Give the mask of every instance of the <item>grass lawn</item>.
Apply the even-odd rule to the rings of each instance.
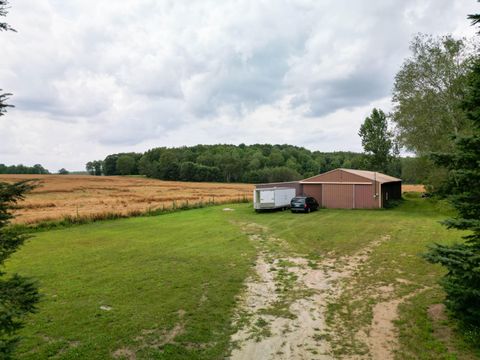
[[[445,271],[439,266],[430,264],[421,258],[428,245],[434,242],[445,244],[460,241],[463,233],[455,230],[448,230],[439,222],[454,214],[444,201],[421,199],[417,193],[406,194],[406,200],[397,208],[386,210],[343,210],[325,209],[309,214],[294,214],[286,212],[256,214],[241,206],[235,215],[242,219],[266,226],[273,235],[286,240],[286,244],[280,253],[314,259],[347,257],[361,250],[371,243],[385,236],[389,238],[371,252],[368,260],[348,282],[345,290],[335,304],[329,304],[327,319],[333,333],[341,334],[336,340],[332,338],[333,354],[338,357],[364,354],[364,347],[355,340],[355,335],[371,323],[373,305],[386,299],[404,296],[415,291],[420,293],[400,306],[396,324],[400,334],[400,348],[395,355],[399,359],[466,359],[480,358],[480,349],[466,343],[452,331],[448,346],[435,338],[431,320],[427,318],[427,310],[430,305],[443,302],[444,294],[437,282]],[[394,292],[383,299],[378,297],[378,288],[395,284]],[[448,326],[454,329],[456,324],[448,321]]]
[[[449,359],[474,358],[480,354],[453,333],[448,346],[435,337],[430,319],[426,315],[428,306],[442,301],[443,293],[436,283],[443,273],[441,268],[427,263],[419,256],[431,242],[447,243],[461,239],[461,232],[447,230],[438,222],[449,215],[443,205],[411,195],[397,208],[389,210],[322,210],[309,214],[293,214],[289,212],[255,213],[249,204],[230,205],[236,211],[222,211],[224,206],[186,211],[161,216],[108,221],[36,234],[10,261],[7,270],[38,278],[43,296],[38,313],[32,316],[21,334],[23,338],[19,348],[19,358],[41,359],[53,356],[68,359],[101,359],[116,355],[128,358],[133,351],[138,358],[173,359],[221,359],[228,353],[230,336],[234,330],[230,322],[236,296],[242,291],[245,278],[250,274],[255,258],[255,248],[244,233],[243,225],[254,223],[264,226],[272,235],[284,240],[276,251],[283,254],[300,255],[316,261],[325,258],[342,258],[351,255],[384,236],[389,238],[372,251],[367,262],[358,270],[337,302],[328,306],[326,319],[337,336],[331,340],[335,356],[361,354],[364,349],[354,338],[354,334],[371,322],[373,305],[381,300],[374,295],[379,287],[395,284],[393,296],[401,297],[414,291],[420,292],[400,306],[397,324],[400,348],[395,357],[401,359],[415,358],[422,354],[422,359]]]
[[[54,231],[39,233],[19,251],[8,265],[8,269],[38,279],[43,297],[38,313],[31,317],[29,324],[22,332],[23,340],[19,349],[19,358],[42,359],[52,356],[68,359],[106,359],[116,352],[127,357],[131,349],[137,351],[137,358],[180,359],[218,359],[225,351],[231,331],[230,318],[235,296],[240,290],[244,279],[254,259],[254,251],[246,236],[223,218],[227,215],[216,207],[193,211],[186,211],[162,216],[101,222]],[[176,341],[166,344],[158,344],[158,338],[174,336]],[[109,306],[112,310],[102,310],[101,306]]]

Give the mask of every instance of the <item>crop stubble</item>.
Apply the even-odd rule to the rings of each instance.
[[[73,217],[85,217],[111,213],[126,215],[135,212],[146,212],[150,210],[165,209],[203,203],[224,203],[238,201],[245,199],[251,200],[254,185],[246,184],[204,183],[169,181],[163,181],[138,177],[130,177],[114,176],[104,177],[81,175],[0,175],[0,181],[13,182],[31,179],[38,179],[40,185],[26,196],[26,200],[19,203],[15,212],[16,217],[13,222],[25,224],[33,224],[45,221],[60,220],[68,216]]]

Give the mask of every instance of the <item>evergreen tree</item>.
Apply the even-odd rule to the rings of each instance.
[[[27,237],[8,228],[9,222],[13,216],[11,211],[16,202],[22,199],[25,193],[34,188],[30,182],[22,182],[11,184],[0,182],[0,359],[11,359],[15,345],[18,340],[16,333],[23,325],[23,319],[25,315],[34,311],[39,298],[38,290],[34,283],[30,280],[15,274],[8,276],[2,271],[5,261],[11,255],[23,244]],[[4,102],[10,94],[0,94],[0,116],[4,115],[9,105]],[[3,0],[0,0],[0,17],[6,15],[8,2]],[[6,23],[0,22],[0,30],[14,30]]]
[[[6,0],[0,0],[0,17],[4,17],[7,15],[8,9],[8,1]],[[0,22],[0,31],[17,31],[11,27],[8,23],[4,22]]]
[[[434,155],[434,161],[438,164],[445,166],[450,170],[448,182],[452,193],[451,201],[458,213],[457,217],[445,221],[444,223],[447,227],[463,230],[470,230],[470,234],[464,237],[465,242],[461,244],[455,244],[451,246],[435,244],[424,257],[431,262],[441,264],[447,268],[448,272],[441,281],[447,295],[446,302],[449,309],[454,312],[456,316],[468,324],[480,326],[480,58],[475,63],[469,79],[469,85],[463,107],[467,118],[471,120],[474,127],[472,135],[457,137],[455,143],[454,152],[450,154],[440,154]]]
[[[39,295],[36,285],[29,279],[15,274],[7,277],[4,271],[1,270],[7,258],[15,252],[26,240],[27,236],[11,230],[7,227],[12,216],[11,211],[16,202],[22,199],[25,193],[29,191],[33,188],[32,184],[28,182],[22,182],[11,184],[0,182],[0,354],[0,358],[5,359],[11,358],[15,345],[18,340],[15,334],[23,325],[23,319],[26,314],[31,313],[35,311],[35,306],[39,299]]]

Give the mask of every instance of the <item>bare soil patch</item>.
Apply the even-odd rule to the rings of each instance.
[[[300,257],[286,257],[272,251],[275,247],[273,243],[282,241],[265,235],[266,228],[258,228],[256,233],[251,232],[256,228],[251,224],[244,227],[248,230],[250,238],[259,248],[259,254],[255,266],[255,271],[246,284],[246,290],[239,309],[236,324],[239,330],[232,337],[232,341],[235,346],[231,354],[231,360],[256,359],[334,359],[330,341],[335,336],[326,321],[326,312],[328,304],[336,301],[348,281],[362,264],[367,261],[370,253],[384,241],[389,240],[387,236],[373,242],[354,255],[337,258],[328,258],[312,263],[312,260]],[[393,327],[393,321],[387,325]]]
[[[136,360],[136,357],[135,352],[127,348],[122,348],[117,350],[112,354],[114,358],[118,359],[135,360]]]
[[[458,350],[453,342],[453,340],[455,337],[454,331],[449,324],[446,308],[444,304],[432,304],[428,309],[428,315],[432,322],[433,328],[433,333],[434,337],[442,342],[446,347],[449,352],[453,354],[458,354]],[[469,354],[463,353],[457,357],[468,360],[472,359],[476,359],[476,357]]]
[[[175,344],[175,338],[185,332],[185,322],[184,318],[185,314],[185,310],[178,310],[178,322],[170,329],[146,329],[142,330],[140,335],[134,338],[136,345],[132,348],[121,348],[116,350],[112,355],[115,358],[134,360],[137,358],[137,352],[147,348],[161,350],[166,344]],[[198,344],[198,346],[202,346],[202,344]]]
[[[247,322],[231,339],[238,347],[233,350],[231,359],[329,359],[327,343],[323,339],[322,334],[326,329],[323,313],[324,294],[320,291],[327,287],[328,278],[324,276],[322,270],[314,270],[318,274],[312,275],[319,282],[308,282],[306,277],[309,273],[306,260],[299,258],[276,259],[271,262],[265,259],[265,254],[260,254],[255,267],[255,275],[247,283],[247,291],[244,298],[241,311],[243,319],[247,318]],[[291,264],[284,271],[299,277],[288,291],[287,299],[282,298],[282,281],[277,274],[283,263]],[[317,290],[302,298],[296,296],[306,290]],[[281,311],[285,305],[287,312],[276,316],[275,311]]]
[[[394,323],[394,321],[398,319],[398,306],[425,289],[421,289],[421,290],[411,293],[403,297],[394,299],[376,304],[373,309],[373,319],[369,330],[369,334],[367,341],[371,356],[373,360],[394,360],[394,350],[398,347],[397,334]]]

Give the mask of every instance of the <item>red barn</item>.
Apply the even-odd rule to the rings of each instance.
[[[290,186],[296,189],[297,195],[305,195],[314,197],[322,207],[329,208],[363,209],[374,208],[382,208],[391,200],[401,199],[401,179],[396,178],[377,172],[347,169],[340,168],[296,182],[269,184],[258,184],[257,188],[277,186]]]

